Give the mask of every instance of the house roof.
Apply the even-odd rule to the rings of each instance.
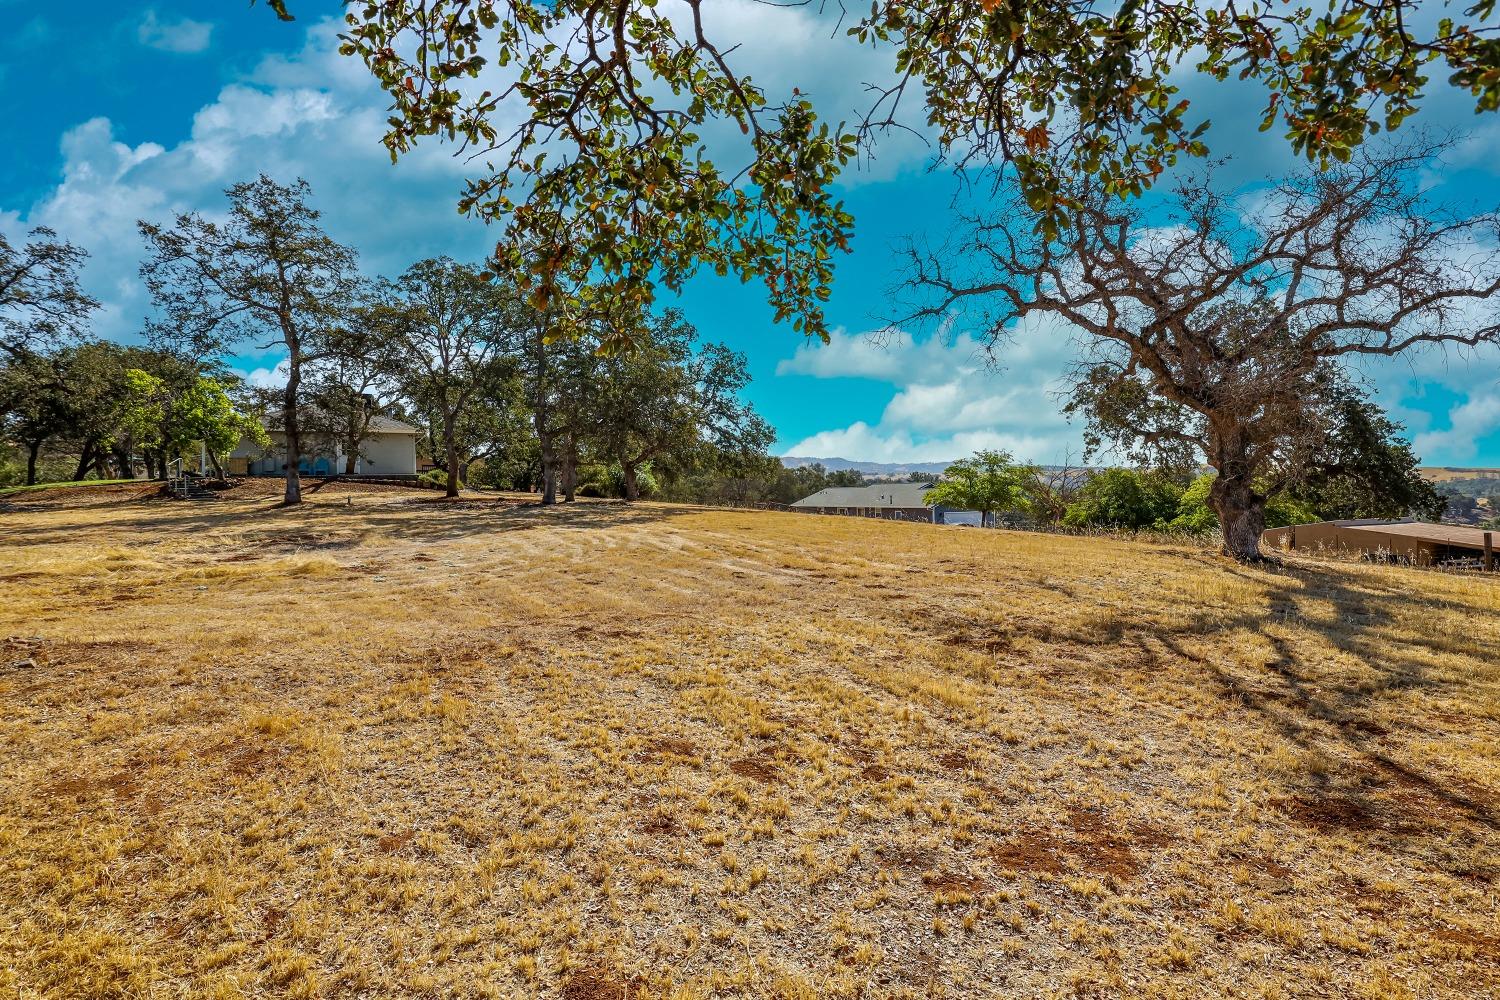
[[[396,419],[378,415],[371,418],[368,429],[376,433],[417,435],[421,432],[413,426]]]
[[[1343,522],[1332,522],[1342,529],[1364,534],[1407,537],[1440,544],[1482,549],[1485,530],[1473,527],[1412,521],[1380,522],[1361,521]]]
[[[795,508],[854,507],[881,508],[917,508],[926,506],[924,495],[932,487],[931,483],[879,483],[862,487],[829,487],[790,505]]]
[[[373,433],[400,435],[417,435],[421,433],[418,429],[402,421],[379,415],[374,415],[370,419],[368,430]],[[280,417],[270,417],[265,422],[265,427],[268,432],[280,433],[283,429]]]

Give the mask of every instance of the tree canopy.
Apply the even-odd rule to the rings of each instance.
[[[1180,88],[1188,68],[1221,81],[1235,75],[1265,88],[1265,129],[1280,123],[1291,146],[1321,164],[1344,162],[1370,133],[1395,128],[1418,108],[1438,67],[1485,112],[1500,106],[1493,2],[1486,0],[1434,25],[1414,0],[1332,0],[1328,3],[1126,1],[878,0],[846,24],[842,5],[829,11],[852,37],[891,54],[890,77],[869,82],[874,94],[860,121],[830,127],[792,80],[788,96],[773,96],[736,66],[737,37],[715,30],[706,0],[389,0],[359,0],[346,6],[342,52],[362,61],[393,101],[384,142],[394,159],[430,136],[453,141],[491,167],[471,181],[460,206],[502,226],[497,262],[513,271],[538,306],[630,316],[650,307],[659,284],[673,290],[701,266],[763,282],[778,315],[811,334],[826,336],[821,303],[828,295],[833,255],[848,248],[853,221],[831,191],[841,171],[884,132],[916,123],[937,133],[939,154],[968,170],[1010,167],[1042,230],[1051,234],[1078,206],[1063,178],[1085,173],[1109,194],[1139,193],[1183,156],[1204,156],[1207,123]],[[268,0],[279,17],[292,18],[295,2]],[[628,338],[631,323],[610,324],[611,338]],[[740,142],[708,141],[726,130]]]
[[[993,450],[981,450],[972,457],[958,461],[948,467],[942,480],[925,492],[924,501],[929,507],[940,505],[959,510],[980,511],[983,524],[987,524],[995,511],[1028,510],[1030,505],[1029,484],[1038,470],[1032,466],[1016,463],[1009,453]]]
[[[80,336],[85,332],[90,314],[99,307],[98,301],[84,293],[79,283],[79,272],[88,256],[85,250],[58,238],[52,229],[36,228],[22,246],[17,247],[0,231],[0,349],[15,359],[28,350],[44,348],[59,338]]]

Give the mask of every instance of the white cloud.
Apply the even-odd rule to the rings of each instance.
[[[62,182],[23,211],[0,212],[0,224],[12,231],[45,224],[92,254],[83,276],[86,288],[105,304],[93,326],[100,336],[125,339],[138,332],[150,306],[137,273],[144,248],[137,232],[137,220],[169,221],[174,213],[198,211],[210,217],[224,214],[224,188],[263,172],[285,183],[304,176],[313,186],[313,200],[332,236],[362,250],[362,265],[368,273],[394,274],[418,258],[443,253],[466,259],[480,258],[493,240],[482,223],[458,216],[455,207],[468,166],[435,143],[420,148],[393,167],[382,143],[386,99],[361,65],[336,53],[337,22],[326,21],[309,29],[307,46],[294,57],[266,61],[248,79],[228,85],[194,114],[189,137],[174,145],[120,142],[109,119],[96,118],[69,129],[61,140]]]
[[[1081,432],[1060,413],[1059,379],[1073,359],[1075,348],[1069,327],[1053,321],[1017,323],[1011,341],[997,346],[992,359],[983,344],[966,333],[916,338],[894,330],[858,335],[836,330],[827,345],[799,347],[794,356],[779,363],[776,373],[809,375],[820,378],[856,377],[891,383],[896,389],[876,424],[861,422],[819,432],[785,447],[783,454],[887,462],[944,461],[963,457],[979,449],[1003,449],[1025,460],[1053,463],[1082,454]]]
[[[137,28],[137,38],[142,44],[155,49],[169,52],[187,54],[202,52],[210,46],[213,23],[186,19],[167,21],[161,20],[154,9],[148,9]]]
[[[1416,434],[1413,445],[1419,454],[1443,456],[1440,464],[1449,465],[1473,459],[1478,451],[1477,443],[1480,438],[1493,434],[1500,428],[1500,390],[1474,396],[1448,412],[1450,428]]]
[[[263,389],[279,389],[286,385],[289,374],[289,361],[283,360],[271,367],[260,366],[247,370],[238,368],[233,370],[244,379],[247,384],[253,387]]]
[[[1371,358],[1356,366],[1355,371],[1371,389],[1373,398],[1406,428],[1422,464],[1437,466],[1461,466],[1476,459],[1480,442],[1488,438],[1491,448],[1500,433],[1500,347],[1474,349],[1438,349],[1413,350],[1398,358]]]

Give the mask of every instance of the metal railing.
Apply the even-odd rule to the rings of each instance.
[[[168,463],[166,471],[167,486],[169,491],[180,498],[185,497],[187,492],[186,472],[182,458],[177,458]]]

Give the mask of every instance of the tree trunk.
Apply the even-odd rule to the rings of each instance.
[[[1261,559],[1260,538],[1265,526],[1265,506],[1267,498],[1255,490],[1252,466],[1242,448],[1236,448],[1232,440],[1219,445],[1212,456],[1217,473],[1209,493],[1209,505],[1217,513],[1223,537],[1222,553],[1241,561],[1255,561]]]
[[[457,498],[459,494],[459,479],[458,454],[454,431],[454,416],[451,412],[444,414],[443,424],[444,444],[447,469],[447,481],[446,498]]]
[[[88,473],[88,469],[94,460],[94,445],[92,441],[83,443],[79,461],[72,481],[82,481]]]
[[[541,455],[542,505],[551,505],[557,503],[558,465],[554,437],[549,433],[542,432],[538,434]]]
[[[301,455],[301,439],[297,408],[300,377],[300,355],[294,340],[290,345],[288,379],[283,398],[283,427],[286,443],[286,470],[284,506],[298,505],[302,502],[299,466]]]
[[[28,444],[27,476],[26,485],[31,486],[36,485],[37,479],[37,466],[39,451],[41,444],[40,440]]]
[[[566,444],[563,456],[562,475],[562,482],[565,502],[572,503],[576,500],[577,474],[577,447],[574,435],[570,432],[566,437]]]
[[[117,474],[120,479],[131,480],[135,478],[131,456],[127,449],[120,447],[114,447],[113,452],[117,468]]]
[[[344,475],[353,476],[357,474],[358,448],[359,442],[352,434],[345,443],[344,466]]]
[[[637,470],[634,463],[622,461],[621,465],[625,497],[628,502],[633,502],[639,499],[639,488],[637,478]]]

